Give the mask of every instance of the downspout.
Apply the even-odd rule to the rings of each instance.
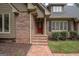
[[[30,17],[30,45],[32,43],[31,40],[31,35],[32,37],[31,32],[31,12],[29,13]]]

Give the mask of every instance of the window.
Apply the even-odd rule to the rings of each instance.
[[[51,30],[68,30],[68,22],[66,21],[51,21]]]
[[[0,13],[0,32],[2,32],[2,15]]]
[[[65,30],[63,29],[64,27],[64,22],[60,22],[60,30]]]
[[[53,10],[51,11],[56,12],[62,12],[62,6],[53,6]]]
[[[51,21],[48,22],[49,26],[48,24],[49,31],[51,31]]]
[[[9,22],[9,16],[10,18],[9,14],[0,14],[0,32],[9,32],[10,31],[9,26],[10,25]]]

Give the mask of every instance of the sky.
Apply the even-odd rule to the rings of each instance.
[[[66,5],[73,6],[74,3],[69,3]]]
[[[67,3],[68,6],[73,6],[74,3]],[[48,3],[45,3],[45,5],[48,5]]]

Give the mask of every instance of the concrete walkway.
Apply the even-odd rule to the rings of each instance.
[[[48,46],[46,45],[32,45],[30,49],[27,54],[27,56],[52,56],[52,54]]]

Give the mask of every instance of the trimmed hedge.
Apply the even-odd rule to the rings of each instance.
[[[52,32],[52,38],[55,40],[59,40],[60,33],[58,32]]]
[[[62,32],[52,32],[52,38],[55,40],[66,40],[67,36],[68,36],[68,32],[64,31]]]
[[[68,36],[68,32],[64,31],[62,32],[60,32],[60,40],[66,40]]]
[[[78,35],[76,31],[72,31],[68,32],[67,31],[63,31],[61,32],[52,32],[52,39],[55,40],[68,40],[68,38],[72,40],[78,39],[77,38]]]

